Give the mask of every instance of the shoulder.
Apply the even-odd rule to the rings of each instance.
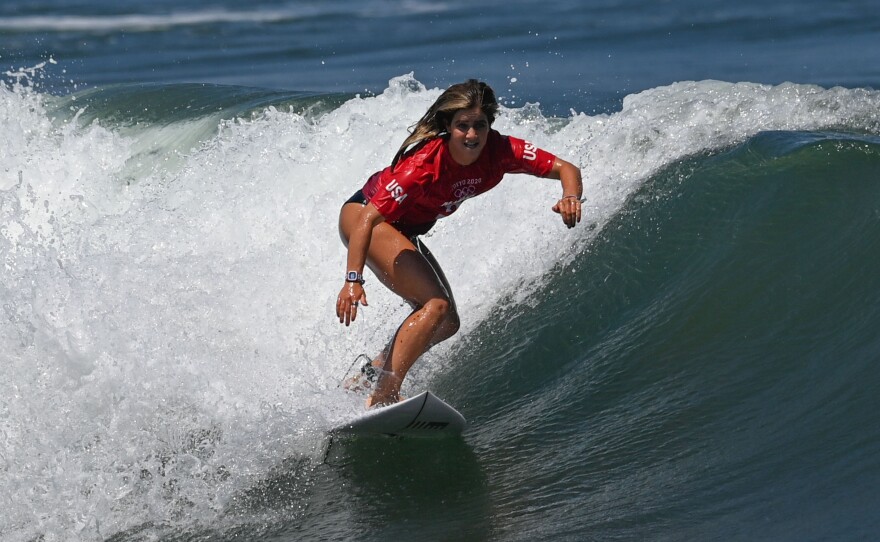
[[[496,144],[501,146],[505,149],[508,149],[516,155],[521,156],[525,148],[531,144],[526,141],[517,137],[509,135],[504,135],[496,132]]]
[[[418,166],[437,159],[442,152],[445,144],[444,138],[440,137],[436,137],[426,141],[407,151],[401,159],[399,164],[407,164],[411,166]]]
[[[490,129],[487,142],[489,146],[494,147],[505,147],[509,146],[510,142],[511,136],[505,135],[500,133],[494,129]]]
[[[499,159],[503,160],[504,168],[509,172],[522,172],[540,176],[546,176],[552,168],[556,155],[539,148],[529,141],[513,136],[496,134],[496,146]],[[490,144],[492,139],[490,133]]]
[[[493,153],[502,157],[507,157],[519,159],[525,154],[528,148],[533,146],[529,142],[517,137],[500,133],[495,130],[491,130],[488,137],[487,146],[491,149]]]
[[[500,133],[494,129],[489,132],[487,143],[487,148],[494,157],[495,160],[504,160],[502,159],[515,160],[520,159],[523,155],[529,143],[520,138]]]
[[[442,158],[445,141],[438,137],[428,141],[407,152],[393,168],[389,167],[383,172],[385,177],[397,179],[401,183],[416,183],[421,182],[435,175],[438,170],[440,162]]]

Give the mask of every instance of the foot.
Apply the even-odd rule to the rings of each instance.
[[[406,396],[400,395],[394,400],[387,400],[380,402],[371,395],[367,399],[365,405],[367,409],[377,408],[381,408],[386,406],[390,406],[399,402],[405,401],[407,398]]]
[[[399,402],[400,398],[385,398],[381,400],[377,398],[373,395],[371,395],[366,398],[365,407],[368,409],[379,408],[392,405]]]
[[[381,366],[378,361],[366,362],[361,368],[360,372],[343,381],[342,387],[348,391],[357,392],[370,389],[377,380]]]
[[[368,409],[375,407],[388,406],[396,403],[404,399],[400,394],[400,388],[403,380],[392,372],[376,369],[378,375],[378,379],[376,387],[372,394],[367,398],[366,405]]]

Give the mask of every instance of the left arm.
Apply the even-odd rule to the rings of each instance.
[[[581,200],[583,189],[580,169],[574,165],[557,157],[553,166],[546,178],[561,180],[563,196],[551,209],[561,215],[566,227],[571,228],[581,221]]]

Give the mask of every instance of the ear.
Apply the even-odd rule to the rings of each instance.
[[[440,122],[444,131],[450,133],[451,124],[452,118],[449,114],[444,114],[439,117]]]
[[[442,126],[442,132],[449,133],[451,133],[451,118],[447,117],[443,118],[441,122]]]

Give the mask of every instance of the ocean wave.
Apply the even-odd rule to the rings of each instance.
[[[343,333],[331,314],[344,252],[334,225],[337,209],[366,176],[388,162],[411,124],[440,93],[407,76],[396,78],[378,96],[348,96],[324,107],[332,97],[291,95],[213,86],[100,88],[55,98],[26,85],[0,87],[0,131],[5,139],[0,196],[0,275],[2,362],[8,377],[0,381],[0,433],[3,441],[0,533],[22,539],[64,533],[86,541],[147,525],[190,532],[222,520],[238,526],[233,503],[275,473],[281,458],[318,458],[325,428],[357,407],[340,398],[336,381],[355,353],[380,349],[406,308],[369,276],[371,306],[353,328]],[[438,387],[474,416],[476,446],[494,446],[504,439],[480,419],[506,427],[537,418],[592,434],[572,420],[556,419],[580,393],[596,399],[573,407],[613,442],[614,428],[648,424],[656,443],[702,377],[722,388],[729,372],[700,374],[701,362],[766,345],[763,328],[791,313],[762,299],[806,271],[812,240],[796,242],[802,227],[826,234],[818,259],[846,267],[820,267],[797,291],[818,293],[781,297],[803,315],[835,300],[843,287],[826,287],[832,271],[846,269],[858,284],[861,260],[875,239],[869,178],[877,169],[878,92],[867,90],[704,81],[657,88],[626,98],[617,113],[548,118],[535,106],[501,111],[496,128],[529,139],[583,167],[588,226],[568,232],[550,210],[559,186],[514,176],[437,226],[426,241],[443,264],[465,319],[461,334],[416,367],[412,381]],[[844,185],[822,182],[837,169],[867,187],[846,197],[859,212],[837,203],[828,215],[815,214]],[[616,447],[637,464],[632,476],[646,475],[653,463],[623,431]],[[870,225],[860,244],[846,245],[822,225],[849,216],[848,232]],[[726,388],[729,401],[755,381],[745,378],[762,367],[756,353],[742,367],[744,379]],[[776,251],[790,245],[784,273],[775,272]],[[698,405],[681,416],[721,416]],[[579,439],[571,457],[599,446]],[[864,332],[846,344],[874,348]],[[627,402],[664,407],[633,413]],[[550,486],[535,499],[548,499],[565,488]],[[747,299],[763,311],[733,311]],[[678,372],[695,375],[677,392]],[[731,324],[719,342],[710,342],[723,323]],[[750,251],[772,240],[756,261]],[[791,318],[817,336],[824,330]],[[833,251],[843,246],[851,251],[844,261]],[[794,370],[797,360],[790,354],[783,368]],[[855,305],[873,317],[873,303]],[[765,224],[784,223],[783,236]],[[802,195],[799,174],[810,177]],[[735,419],[750,421],[747,407]],[[845,317],[845,302],[833,314]]]

